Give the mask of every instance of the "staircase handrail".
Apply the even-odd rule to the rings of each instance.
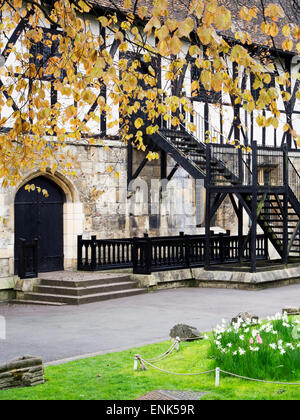
[[[289,156],[288,158],[288,164],[289,162],[288,172],[288,185],[293,192],[297,199],[298,201],[300,197],[300,175],[298,171],[291,160]],[[296,179],[295,188],[292,187],[293,184],[289,181],[291,181],[290,176],[290,167],[293,171],[294,176],[295,174]]]
[[[174,147],[174,146],[172,142],[165,136],[161,130],[158,130],[157,135],[164,139],[173,149]],[[203,178],[205,178],[205,174],[193,161],[189,159],[189,164],[190,164],[198,171],[202,174]],[[177,153],[179,153],[182,157],[186,158],[185,154],[178,149],[177,148]]]
[[[215,133],[219,133],[217,134],[224,139],[225,135],[210,122],[212,121],[210,121],[204,117],[195,110],[193,108],[193,112],[192,115],[195,116],[203,121],[203,122],[208,124]],[[192,130],[189,130],[188,127],[186,128],[188,132],[192,132]]]

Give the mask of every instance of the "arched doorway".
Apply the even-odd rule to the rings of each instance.
[[[47,198],[37,190],[29,192],[25,190],[24,186],[20,188],[16,194],[14,207],[15,215],[15,273],[17,266],[17,244],[19,238],[23,238],[30,242],[37,237],[39,241],[38,256],[38,272],[48,272],[52,271],[63,270],[64,266],[63,237],[63,204],[65,200],[65,195],[61,188],[47,177],[39,176],[29,182],[42,189],[46,189],[49,195]]]

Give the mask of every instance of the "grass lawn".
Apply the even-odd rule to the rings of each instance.
[[[170,346],[170,342],[164,342],[117,353],[112,353],[55,366],[50,366],[45,369],[45,376],[47,380],[46,384],[30,388],[23,388],[0,391],[0,400],[75,400],[133,400],[149,391],[157,389],[178,390],[188,390],[208,392],[202,399],[213,400],[241,400],[246,399],[257,400],[300,400],[300,386],[294,386],[272,385],[256,383],[223,376],[218,389],[214,385],[214,374],[198,376],[185,377],[166,374],[150,368],[146,371],[133,371],[133,364],[134,354],[139,353],[145,358],[155,357],[166,351]],[[214,361],[208,357],[209,342],[207,340],[193,343],[181,343],[179,353],[175,352],[163,361],[157,363],[158,366],[168,370],[179,372],[201,372],[214,367]]]

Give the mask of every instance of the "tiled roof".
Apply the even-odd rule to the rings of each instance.
[[[263,21],[263,16],[261,2],[257,0],[220,0],[218,1],[231,10],[233,23],[237,31],[242,30],[249,33],[254,44],[273,46],[270,41],[270,37],[263,36],[260,29],[260,26]],[[279,22],[282,27],[284,23],[295,23],[300,25],[300,19],[299,6],[295,6],[298,0],[264,0],[264,4],[265,6],[270,3],[277,3],[284,9],[286,16],[285,21],[281,20]],[[184,19],[187,15],[191,1],[192,0],[169,0],[169,9],[170,17],[179,20]],[[114,10],[118,9],[119,10],[126,11],[123,7],[124,0],[90,0],[90,2],[106,9]],[[250,22],[246,22],[239,17],[239,12],[243,6],[250,8],[253,6],[257,7],[259,11],[256,19],[254,19]],[[131,13],[134,9],[134,5],[137,4],[137,7],[146,6],[149,12],[149,17],[151,16],[152,0],[132,0],[132,4]],[[279,34],[275,37],[276,47],[280,49],[284,38],[280,31]],[[233,36],[233,34],[227,31],[226,35]]]

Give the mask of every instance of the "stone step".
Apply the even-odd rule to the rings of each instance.
[[[66,303],[56,302],[46,302],[26,299],[14,299],[10,301],[10,304],[15,305],[13,304],[17,304],[36,305],[43,305],[60,306],[64,306],[68,305]]]
[[[88,295],[81,296],[63,295],[51,294],[41,293],[29,292],[24,295],[26,304],[29,301],[42,302],[51,304],[52,302],[76,305],[90,303],[94,302],[131,296],[140,294],[145,293],[145,289],[140,289],[136,288],[134,289],[128,289],[116,291],[100,293],[96,293]]]
[[[98,284],[90,286],[82,287],[81,286],[77,287],[70,287],[47,285],[41,285],[35,286],[33,292],[54,295],[63,295],[80,296],[96,294],[115,291],[127,290],[135,288],[137,286],[136,282],[131,281],[127,282],[123,281],[122,282],[114,283]]]
[[[131,281],[130,275],[126,274],[108,274],[98,273],[90,278],[89,279],[87,273],[83,273],[87,275],[82,275],[82,279],[77,276],[73,278],[70,274],[70,279],[59,278],[55,278],[54,275],[45,277],[42,275],[40,275],[40,286],[55,286],[68,288],[85,287],[107,284],[114,283],[127,282]]]

